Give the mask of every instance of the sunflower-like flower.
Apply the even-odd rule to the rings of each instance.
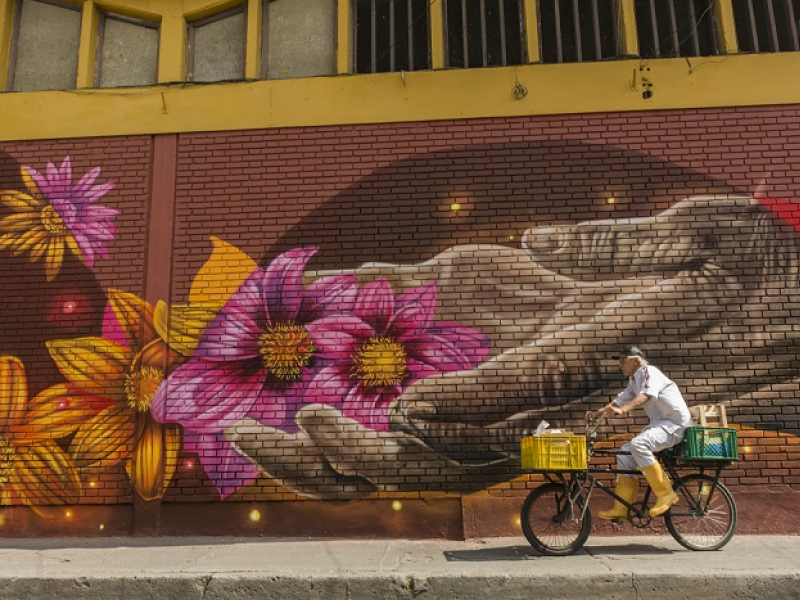
[[[69,447],[69,454],[81,472],[86,474],[107,468],[124,460],[134,491],[145,500],[161,498],[175,471],[181,442],[181,430],[173,425],[162,425],[150,416],[150,402],[164,378],[185,358],[166,343],[166,334],[157,327],[154,307],[132,294],[111,289],[103,336],[49,341],[47,345],[51,355],[61,373],[83,399],[102,399],[104,406],[79,427]]]
[[[23,166],[20,171],[29,193],[8,190],[0,192],[0,202],[14,212],[0,221],[0,248],[9,248],[16,256],[27,252],[35,263],[44,258],[47,281],[51,281],[59,274],[66,247],[89,267],[93,267],[96,254],[108,259],[106,244],[117,234],[112,220],[120,213],[116,210],[94,204],[114,187],[113,183],[93,185],[100,172],[100,167],[93,168],[85,174],[76,185],[72,185],[72,170],[70,158],[66,156],[60,168],[49,162],[44,176],[31,167]]]
[[[83,399],[72,395],[69,385],[56,386],[29,401],[26,374],[23,364],[16,357],[4,356],[0,358],[0,505],[15,502],[31,505],[70,503],[76,501],[81,483],[73,463],[56,441],[73,433],[89,410]]]

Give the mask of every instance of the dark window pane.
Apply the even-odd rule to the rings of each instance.
[[[523,11],[520,3],[516,0],[502,0],[504,17],[505,19],[506,65],[515,65],[522,64],[525,59],[523,52],[524,44]]]
[[[617,56],[617,17],[615,0],[543,0],[540,4],[540,32],[543,62],[573,62],[594,61]]]
[[[714,24],[714,0],[635,0],[637,30],[639,41],[639,54],[646,58],[689,56],[705,56],[717,54]]]
[[[523,63],[523,37],[521,0],[446,0],[445,18],[447,49],[447,65],[451,67],[475,67],[519,64]]]
[[[426,0],[354,0],[354,28],[355,32],[354,51],[354,68],[357,73],[383,72],[430,68],[429,31],[428,5]]]

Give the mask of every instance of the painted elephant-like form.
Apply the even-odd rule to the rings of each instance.
[[[426,262],[411,265],[367,264],[353,270],[363,283],[383,276],[399,289],[436,281],[440,300],[437,318],[452,319],[485,332],[494,341],[491,355],[477,368],[419,380],[391,405],[392,431],[375,433],[323,404],[305,407],[297,416],[300,433],[291,434],[242,420],[225,433],[264,472],[302,494],[323,498],[353,498],[372,491],[446,490],[467,492],[519,476],[518,441],[544,419],[570,428],[580,421],[567,418],[606,401],[625,384],[609,354],[630,342],[642,347],[650,359],[679,383],[688,402],[727,401],[753,407],[770,399],[756,399],[772,386],[796,388],[800,370],[797,320],[800,315],[800,203],[743,195],[690,196],[652,217],[601,220],[527,229],[520,248],[492,245],[456,245]],[[798,423],[762,421],[761,426],[797,431]]]

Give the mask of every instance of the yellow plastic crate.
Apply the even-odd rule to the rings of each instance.
[[[568,471],[583,470],[587,468],[586,440],[585,436],[568,433],[564,434],[547,434],[522,438],[521,443],[522,465],[524,469],[552,471]]]

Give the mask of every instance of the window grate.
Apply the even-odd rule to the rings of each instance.
[[[464,68],[512,65],[522,64],[525,60],[525,54],[522,0],[444,0],[444,18],[447,67]]]
[[[549,63],[584,62],[601,60],[618,56],[618,33],[619,9],[617,0],[542,0],[539,4],[540,9],[539,18],[542,62]]]
[[[714,23],[715,16],[714,5],[715,0],[636,0],[635,4],[637,31],[639,39],[639,54],[646,58],[705,56],[717,55],[718,51]]]
[[[353,65],[356,73],[371,73],[422,70],[431,68],[428,0],[354,0],[355,7],[354,14],[354,48]]]
[[[800,51],[800,41],[797,36],[800,31],[800,0],[733,0],[732,4],[737,37],[740,52],[773,52]]]

